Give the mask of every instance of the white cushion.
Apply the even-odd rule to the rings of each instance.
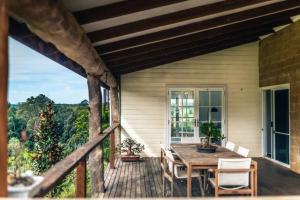
[[[239,146],[237,153],[244,157],[248,157],[249,151],[250,150],[243,147]]]
[[[175,165],[174,170],[174,176],[179,179],[183,179],[187,178],[187,168],[183,165]],[[192,177],[199,177],[199,171],[193,170],[191,176]]]
[[[248,187],[249,185],[249,172],[244,172],[240,173],[220,173],[218,178],[218,186],[239,186]],[[242,158],[240,159],[219,159],[218,164],[218,169],[250,169],[251,163],[251,158]]]
[[[235,144],[229,141],[226,143],[226,147],[225,145],[226,149],[227,149],[231,151],[234,151],[235,147]]]

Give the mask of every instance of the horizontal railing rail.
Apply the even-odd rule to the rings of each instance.
[[[44,177],[44,181],[41,183],[41,187],[39,191],[35,196],[38,197],[42,197],[44,196],[50,191],[62,180],[74,169],[76,168],[81,161],[85,161],[87,156],[98,146],[102,143],[105,138],[106,138],[112,133],[121,125],[119,124],[113,124],[113,125],[103,131],[103,133],[84,144],[62,160],[56,164],[42,175]]]

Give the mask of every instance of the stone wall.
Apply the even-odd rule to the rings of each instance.
[[[291,131],[291,150],[290,159],[291,169],[296,172],[300,173],[300,106],[300,21],[297,22],[262,40],[259,47],[259,83],[260,87],[264,87],[269,86],[290,83],[290,101]]]

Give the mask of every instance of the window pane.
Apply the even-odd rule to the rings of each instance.
[[[199,94],[199,102],[200,106],[209,106],[209,92],[207,91],[200,91]]]
[[[200,107],[199,110],[199,120],[202,121],[209,121],[209,107]]]
[[[283,133],[289,133],[289,90],[287,89],[283,90],[281,90],[275,91],[275,131]]]
[[[289,164],[289,136],[287,135],[279,134],[275,134],[275,154],[276,160],[277,160],[284,163]]]
[[[212,91],[210,92],[211,96],[211,105],[209,106],[222,106],[222,92],[220,91]]]
[[[172,91],[171,92],[171,106],[182,106],[182,101],[183,97],[182,92]]]
[[[222,107],[212,107],[210,108],[211,116],[211,121],[221,121],[222,119]]]
[[[187,92],[182,92],[183,104],[183,106],[193,106],[194,104],[194,98],[193,91],[185,91]]]
[[[183,116],[186,117],[194,117],[194,107],[184,107],[183,112]]]

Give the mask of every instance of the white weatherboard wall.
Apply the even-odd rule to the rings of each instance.
[[[232,48],[176,62],[124,75],[121,78],[121,119],[123,136],[130,136],[145,145],[145,154],[148,156],[159,156],[160,148],[160,143],[164,143],[165,137],[167,133],[167,116],[166,112],[167,106],[167,85],[208,84],[225,84],[227,88],[227,116],[228,140],[250,149],[251,156],[261,156],[261,105],[259,83],[258,60],[258,43],[255,42]]]

